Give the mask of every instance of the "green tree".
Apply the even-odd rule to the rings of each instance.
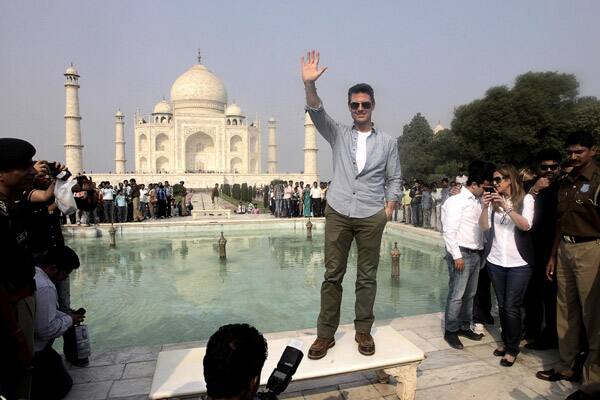
[[[412,178],[425,179],[432,171],[432,166],[434,162],[433,156],[428,151],[433,140],[433,131],[425,117],[418,112],[412,119],[410,123],[404,126],[402,135],[398,137],[397,142],[403,178],[408,179]]]
[[[232,187],[232,189],[231,194],[234,199],[239,200],[241,199],[241,191],[240,184],[234,184]]]
[[[451,128],[460,143],[461,152],[455,156],[458,162],[465,164],[476,158],[482,158],[497,163],[506,162],[521,166],[531,164],[531,153],[542,147],[551,146],[561,148],[564,137],[572,125],[574,107],[578,92],[579,85],[574,75],[551,72],[529,72],[516,78],[514,87],[510,89],[504,86],[490,88],[482,99],[478,99],[468,104],[457,107]]]
[[[588,131],[594,134],[596,138],[596,142],[600,144],[600,101],[594,97],[583,97],[578,100],[575,106],[573,121],[573,129],[578,129]]]

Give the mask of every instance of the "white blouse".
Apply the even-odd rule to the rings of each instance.
[[[494,213],[494,224],[495,234],[490,252],[487,259],[490,263],[505,267],[518,267],[528,265],[521,256],[518,250],[515,239],[515,229],[518,229],[510,216],[501,211]],[[527,220],[530,230],[533,223],[534,213],[534,206],[535,200],[529,193],[524,197],[523,204],[523,209],[521,215]],[[491,216],[492,210],[491,205],[488,210],[489,216],[489,222],[491,225]]]

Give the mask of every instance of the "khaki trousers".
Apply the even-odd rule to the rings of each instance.
[[[325,274],[321,289],[321,306],[317,324],[317,336],[321,338],[329,338],[333,337],[339,325],[340,319],[340,309],[342,297],[342,281],[347,268],[347,260],[352,241],[356,238],[357,250],[357,275],[355,289],[355,318],[354,322],[356,331],[369,333],[374,321],[373,308],[377,288],[376,277],[383,231],[387,221],[387,217],[384,209],[369,218],[351,218],[338,213],[328,205],[325,210]]]
[[[140,198],[135,196],[132,200],[133,206],[133,220],[136,221],[142,221],[144,218],[141,212],[140,205]]]
[[[594,241],[574,244],[561,241],[558,252],[558,262],[556,276],[558,286],[557,307],[557,325],[560,359],[559,363],[556,369],[560,372],[571,371],[577,354],[581,351],[581,337],[582,329],[587,336],[589,347],[589,353],[584,365],[583,374],[582,390],[587,393],[600,393],[600,271],[600,239]]]

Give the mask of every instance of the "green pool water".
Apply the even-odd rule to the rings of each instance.
[[[284,331],[315,327],[319,309],[321,280],[324,272],[323,233],[315,232],[312,241],[307,240],[304,232],[272,229],[246,231],[231,229],[225,231],[228,258],[226,262],[219,262],[216,233],[176,234],[128,234],[118,239],[118,248],[110,249],[106,238],[70,240],[68,244],[80,254],[81,267],[71,275],[71,301],[74,308],[83,307],[87,309],[87,320],[91,333],[93,350],[130,346],[154,345],[206,339],[222,324],[237,322],[248,322],[264,332]],[[393,233],[386,233],[382,242],[380,264],[378,272],[378,291],[374,311],[377,320],[441,311],[447,294],[447,273],[439,243],[423,244]],[[356,249],[353,244],[343,285],[344,290],[341,323],[351,323],[354,318],[354,286],[356,274]],[[401,251],[401,277],[399,282],[391,279],[391,250],[396,241]]]

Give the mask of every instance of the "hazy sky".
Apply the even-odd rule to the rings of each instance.
[[[133,169],[133,114],[138,107],[148,114],[163,95],[168,98],[173,81],[195,63],[197,48],[202,49],[203,63],[225,83],[231,103],[234,99],[251,119],[257,115],[263,122],[263,170],[266,170],[266,121],[272,114],[278,121],[278,156],[280,172],[303,170],[303,116],[304,96],[298,61],[303,52],[314,47],[321,51],[322,65],[330,67],[316,85],[327,109],[336,120],[349,121],[345,100],[347,88],[358,81],[373,84],[377,102],[374,119],[379,127],[396,137],[414,114],[421,111],[433,126],[439,121],[449,127],[454,107],[482,96],[491,85],[512,84],[515,76],[528,71],[557,71],[575,73],[581,85],[580,94],[600,96],[600,42],[598,32],[599,1],[353,1],[67,1],[3,1],[0,5],[0,72],[2,136],[20,137],[32,141],[42,158],[64,160],[64,71],[72,61],[81,75],[80,103],[85,168],[96,172],[114,170],[114,113],[120,108],[126,115],[127,169]],[[319,138],[319,169],[324,178],[331,172],[330,151],[326,142]]]

